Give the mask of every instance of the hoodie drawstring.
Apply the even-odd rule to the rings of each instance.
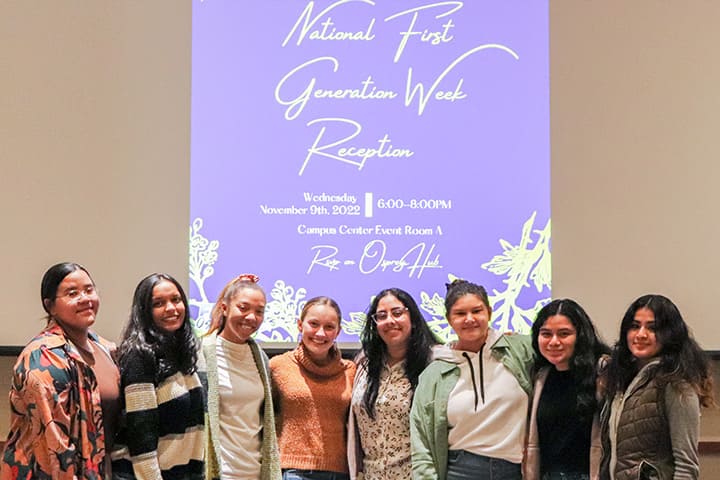
[[[474,368],[470,357],[467,352],[463,352],[463,356],[465,357],[468,362],[470,369],[471,376],[474,392],[475,405],[474,406],[475,411],[477,411],[478,401],[478,394]],[[484,379],[482,359],[482,353],[484,346],[482,346],[478,354],[480,373],[480,385],[481,395],[483,403],[485,402],[484,389]]]

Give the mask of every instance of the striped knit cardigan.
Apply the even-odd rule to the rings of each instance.
[[[282,476],[280,466],[273,405],[270,387],[270,381],[267,356],[259,347],[253,339],[247,339],[263,385],[264,395],[261,459],[261,473],[260,480],[280,480]],[[220,479],[220,458],[221,452],[219,443],[220,433],[218,382],[218,372],[216,350],[216,333],[203,337],[202,348],[207,369],[208,389],[208,431],[206,449],[206,480],[215,480]]]
[[[125,424],[118,436],[116,448],[112,453],[114,479],[169,480],[200,480],[204,479],[205,409],[205,395],[200,372],[187,375],[177,372],[157,382],[156,377],[157,359],[137,353],[129,359],[127,371],[121,371],[125,405]]]

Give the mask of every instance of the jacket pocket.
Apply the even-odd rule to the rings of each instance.
[[[659,472],[656,467],[644,460],[640,463],[638,475],[638,480],[660,480]]]

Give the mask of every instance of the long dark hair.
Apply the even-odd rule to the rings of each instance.
[[[550,362],[541,354],[538,342],[540,330],[548,318],[557,315],[562,315],[569,319],[576,331],[576,337],[573,354],[570,360],[570,372],[576,386],[576,412],[583,417],[593,416],[598,407],[596,395],[597,386],[598,362],[601,356],[609,354],[611,350],[599,337],[589,316],[578,303],[570,299],[557,299],[544,306],[538,313],[532,327],[532,344],[535,354],[534,372],[537,373],[542,367],[551,366]]]
[[[657,294],[649,294],[640,297],[631,304],[622,319],[619,338],[614,347],[608,374],[608,390],[609,398],[614,397],[617,393],[625,391],[639,370],[638,363],[627,345],[627,334],[633,323],[638,310],[645,308],[653,312],[655,320],[655,329],[656,341],[660,344],[659,363],[655,368],[654,377],[660,385],[673,384],[683,381],[688,383],[697,393],[702,406],[708,407],[714,405],[713,380],[708,361],[704,353],[692,336],[677,306],[667,297]]]
[[[198,343],[190,322],[188,301],[182,286],[171,275],[160,273],[155,273],[144,278],[136,287],[133,299],[129,320],[124,330],[118,352],[119,364],[121,373],[127,372],[134,356],[139,355],[144,359],[155,362],[157,369],[155,381],[159,382],[178,372],[188,375],[196,371]],[[153,287],[164,281],[171,282],[178,290],[185,308],[185,316],[182,326],[174,332],[166,333],[157,328],[153,320],[152,307]]]
[[[380,300],[387,296],[394,296],[407,308],[411,323],[411,331],[406,352],[405,375],[410,383],[413,393],[417,385],[419,376],[431,359],[431,349],[438,341],[430,330],[415,301],[407,292],[398,288],[389,288],[383,290],[375,296],[368,308],[364,327],[361,333],[362,357],[360,364],[361,368],[365,368],[367,372],[367,387],[363,397],[363,404],[370,417],[375,419],[375,404],[378,396],[380,383],[380,376],[388,355],[387,346],[379,335],[375,322],[371,320],[370,315],[375,314]]]

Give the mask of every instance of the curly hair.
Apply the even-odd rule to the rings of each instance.
[[[695,390],[703,407],[714,406],[713,379],[708,360],[701,348],[693,338],[677,306],[667,297],[657,294],[649,294],[640,297],[631,304],[622,319],[619,338],[614,347],[608,371],[608,394],[610,398],[625,390],[638,372],[640,368],[627,343],[627,335],[635,319],[636,312],[641,309],[649,309],[654,314],[656,340],[661,347],[659,354],[659,362],[655,367],[654,375],[659,385],[675,384],[679,382],[686,382]]]
[[[190,322],[188,300],[182,287],[172,276],[162,273],[155,273],[142,279],[135,289],[129,320],[124,330],[118,352],[119,364],[121,373],[127,371],[130,367],[131,358],[138,356],[147,359],[154,359],[157,368],[155,381],[158,383],[179,371],[186,375],[193,374],[196,370],[198,343]],[[171,282],[177,289],[180,294],[185,310],[185,315],[182,326],[174,332],[169,333],[164,332],[157,327],[153,321],[152,302],[154,287],[164,281]]]
[[[578,303],[570,299],[557,299],[544,306],[538,313],[532,327],[532,344],[535,354],[534,373],[547,366],[551,366],[550,362],[541,354],[538,342],[540,331],[547,319],[556,315],[562,315],[569,319],[576,331],[576,337],[573,354],[570,360],[570,371],[576,387],[576,411],[581,417],[586,418],[592,416],[598,408],[596,393],[597,387],[598,363],[601,356],[610,354],[610,349],[599,337],[589,316]]]
[[[431,331],[421,313],[417,304],[410,294],[400,288],[389,288],[383,290],[374,297],[367,311],[365,324],[360,336],[362,345],[360,367],[367,370],[367,387],[363,397],[364,407],[371,418],[375,419],[375,405],[378,395],[382,370],[388,358],[387,346],[378,333],[377,326],[370,318],[372,314],[376,313],[380,300],[387,296],[394,296],[407,308],[411,323],[411,331],[406,352],[405,375],[410,383],[413,393],[417,385],[419,375],[431,360],[431,351],[433,346],[439,343]]]

